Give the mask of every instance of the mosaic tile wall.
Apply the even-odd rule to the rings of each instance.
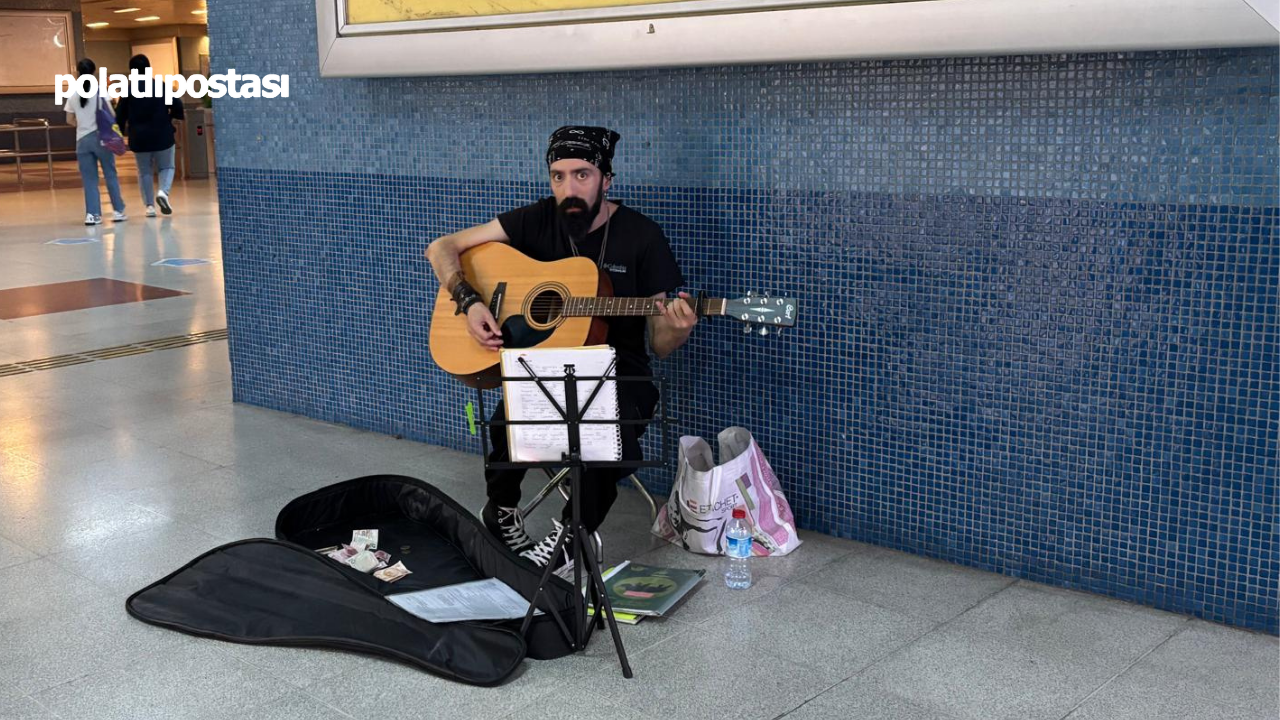
[[[607,124],[621,131],[616,196],[663,223],[692,288],[719,294],[765,289],[799,298],[802,327],[780,337],[745,336],[732,321],[708,322],[661,370],[669,374],[681,432],[709,437],[731,423],[753,429],[775,465],[803,527],[1032,580],[1091,591],[1230,624],[1277,632],[1277,433],[1280,429],[1277,51],[1243,50],[869,62],[516,77],[322,80],[316,76],[314,9],[308,0],[261,4],[217,2],[210,14],[214,70],[290,73],[292,99],[217,103],[219,182],[235,393],[242,401],[468,450],[479,450],[463,419],[464,389],[434,369],[427,352],[428,319],[436,288],[421,253],[429,239],[484,220],[546,192],[539,158],[548,132],[564,122]],[[645,481],[665,493],[671,478],[650,473]]]

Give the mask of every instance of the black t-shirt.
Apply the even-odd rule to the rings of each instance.
[[[612,282],[616,297],[646,297],[675,290],[685,282],[660,226],[640,213],[619,203],[609,224],[609,238],[602,265]],[[567,235],[562,232],[556,217],[555,197],[548,197],[534,203],[505,213],[497,218],[514,247],[535,260],[552,261],[574,256]],[[646,375],[650,373],[646,344],[647,322],[644,316],[606,318],[609,328],[606,342],[618,351],[619,374]],[[578,252],[593,261],[599,260],[605,229],[603,225],[577,244]]]
[[[181,101],[176,99],[170,104],[166,104],[164,97],[131,97],[126,95],[121,97],[116,108],[117,123],[128,138],[129,148],[132,152],[156,152],[166,150],[175,145],[175,131],[172,121],[185,119],[185,113]]]

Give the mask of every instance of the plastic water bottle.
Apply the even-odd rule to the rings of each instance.
[[[727,570],[725,574],[725,582],[728,587],[734,589],[745,589],[750,587],[752,580],[748,560],[751,556],[752,544],[752,537],[745,520],[747,512],[742,508],[735,508],[732,513],[732,520],[727,533]]]

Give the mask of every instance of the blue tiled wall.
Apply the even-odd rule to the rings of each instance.
[[[707,323],[662,370],[670,374],[682,432],[709,437],[728,424],[754,430],[780,474],[802,526],[1032,580],[1083,589],[1236,625],[1277,633],[1277,434],[1280,430],[1277,51],[1240,50],[870,62],[508,77],[320,80],[311,0],[268,3],[214,2],[209,15],[214,69],[291,74],[291,99],[217,103],[219,186],[236,399],[469,450],[461,387],[434,369],[427,352],[428,318],[436,287],[421,253],[428,239],[479,222],[546,192],[540,157],[549,130],[568,122],[607,124],[621,131],[616,195],[663,223],[692,286],[719,294],[766,289],[800,298],[802,327],[779,338],[746,337],[730,322]],[[670,478],[651,474],[646,480],[665,492]]]

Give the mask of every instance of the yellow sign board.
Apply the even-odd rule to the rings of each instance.
[[[351,24],[364,24],[466,17],[477,17],[544,12],[662,4],[678,0],[347,0],[347,18]]]

